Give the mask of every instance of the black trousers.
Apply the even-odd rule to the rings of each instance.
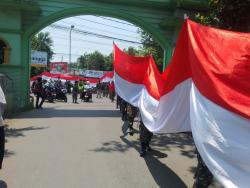
[[[43,103],[44,103],[45,99],[44,95],[40,94],[42,93],[37,93],[36,96],[36,108],[38,108],[42,107]],[[41,101],[39,105],[39,100],[41,97]]]
[[[73,103],[77,103],[77,96],[78,94],[73,92],[72,95]]]
[[[5,148],[5,135],[4,126],[0,126],[0,169],[2,169],[2,164],[4,156]]]

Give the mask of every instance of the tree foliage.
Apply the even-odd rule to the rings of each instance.
[[[250,0],[209,0],[209,9],[207,13],[203,14],[199,13],[197,16],[198,20],[203,24],[229,30],[244,32],[250,32]]]
[[[33,50],[47,52],[48,55],[47,60],[47,64],[49,67],[49,63],[53,55],[53,48],[52,50],[53,45],[53,41],[49,35],[49,33],[47,32],[41,32],[31,38],[31,49]],[[46,67],[33,67],[32,65],[31,70],[31,77],[34,76],[41,74],[44,71],[49,69]]]
[[[77,59],[77,64],[78,68],[92,70],[109,71],[113,70],[113,55],[112,53],[108,55],[104,55],[97,51],[96,51],[92,53],[85,53]]]
[[[151,34],[147,33],[146,31],[140,30],[141,37],[142,47],[139,51],[139,54],[144,56],[147,55],[152,55],[159,70],[160,71],[162,71],[163,67],[163,62],[164,52],[160,45],[158,44]]]
[[[40,51],[47,52],[48,56],[48,61],[49,63],[53,55],[53,48],[52,50],[53,45],[53,41],[48,32],[41,32],[36,35],[34,35],[31,39],[31,49],[34,50]]]
[[[129,47],[127,48],[129,49],[123,49],[124,52],[132,56],[136,56],[140,55],[139,50],[135,49],[135,48],[131,46]]]

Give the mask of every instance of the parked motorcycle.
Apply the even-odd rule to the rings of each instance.
[[[47,102],[53,103],[56,95],[53,88],[49,86],[48,86],[46,87],[45,88],[45,100],[49,101]]]
[[[55,99],[58,100],[64,100],[62,101],[67,102],[67,94],[66,96],[67,92],[67,89],[63,88],[61,88],[57,87],[56,89],[55,87],[56,93]]]
[[[92,91],[89,87],[89,89],[84,89],[83,96],[83,101],[86,102],[92,102]]]

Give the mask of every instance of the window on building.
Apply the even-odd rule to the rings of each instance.
[[[10,49],[6,43],[2,40],[0,38],[0,64],[8,64],[9,62],[9,53]]]

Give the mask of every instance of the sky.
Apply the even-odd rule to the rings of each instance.
[[[69,62],[69,36],[71,24],[75,26],[71,34],[71,63],[76,62],[77,58],[81,55],[85,53],[90,53],[96,51],[96,50],[106,55],[110,54],[113,50],[113,41],[122,49],[127,48],[130,46],[137,48],[140,46],[141,38],[138,32],[138,27],[132,24],[125,21],[109,17],[93,16],[83,15],[85,16],[81,16],[71,17],[61,20],[54,23],[41,30],[43,32],[49,32],[52,39],[54,43],[53,49],[55,53],[53,57],[52,62]],[[123,41],[117,39],[127,40]],[[104,37],[99,35],[104,35],[105,39]],[[111,39],[108,37],[112,37]]]

